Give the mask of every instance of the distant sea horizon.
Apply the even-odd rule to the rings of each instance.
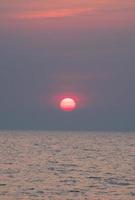
[[[44,129],[40,128],[42,129],[36,128],[0,128],[0,132],[7,131],[7,132],[10,131],[32,131],[36,132],[34,131],[49,132],[74,132],[72,133],[77,132],[89,132],[89,133],[93,132],[106,133],[135,133],[135,130],[133,129],[102,129],[104,130],[100,129],[102,130],[98,129]]]

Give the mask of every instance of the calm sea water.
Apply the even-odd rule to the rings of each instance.
[[[61,132],[62,133],[56,132],[15,132],[5,131],[0,133],[0,200],[135,200],[135,133],[105,133]]]

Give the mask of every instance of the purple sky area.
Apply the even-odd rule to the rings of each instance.
[[[135,1],[131,0],[125,0],[121,1],[113,0],[80,0],[76,1],[66,0],[48,0],[50,1],[38,0],[21,1],[15,0],[1,0],[0,3],[0,129],[34,129],[73,130],[112,130],[130,131],[135,130]],[[77,108],[74,112],[66,113],[60,110],[58,106],[59,101],[62,96],[68,96],[77,98],[78,104]]]

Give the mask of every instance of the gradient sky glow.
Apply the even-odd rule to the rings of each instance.
[[[0,5],[0,129],[35,129],[98,130],[135,130],[135,37],[135,1],[131,0],[115,1],[117,0],[80,0],[76,1],[66,0],[51,0],[47,1],[41,0],[24,0],[20,1],[16,0],[1,0]],[[79,109],[71,113],[63,113],[58,107],[59,101],[67,96],[75,98],[78,104]]]

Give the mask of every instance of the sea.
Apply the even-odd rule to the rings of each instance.
[[[67,131],[63,132],[55,131],[0,131],[0,200],[135,200],[135,133],[121,132],[77,132]]]

